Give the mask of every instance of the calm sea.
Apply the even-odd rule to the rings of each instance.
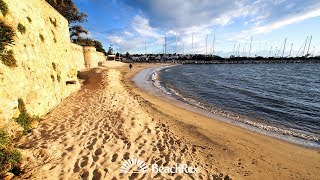
[[[179,65],[163,69],[155,74],[153,79],[154,83],[164,91],[177,99],[181,100],[190,104],[214,113],[218,113],[221,115],[251,126],[284,135],[303,139],[314,143],[320,146],[320,64],[223,64],[221,65]]]

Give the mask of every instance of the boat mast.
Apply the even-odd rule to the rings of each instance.
[[[249,57],[251,57],[251,53],[252,45],[252,35],[251,37],[250,45],[249,52]]]
[[[312,39],[312,35],[309,42],[309,44],[306,56],[308,56],[309,52]]]
[[[207,50],[208,38],[208,33],[206,36],[206,49],[205,53],[206,51],[205,55],[207,55]]]
[[[166,35],[164,39],[165,40],[164,51],[165,56],[167,53],[167,39]]]
[[[272,56],[271,55],[272,49],[273,47],[272,44],[269,52],[269,56],[268,57]]]
[[[286,46],[287,38],[287,36],[285,39],[284,46],[282,54],[282,58],[283,58]]]
[[[304,43],[304,47],[302,52],[301,55],[301,56],[305,55],[305,48],[306,48],[309,37],[307,35],[307,38]]]
[[[192,33],[192,54],[194,54],[194,44],[193,46],[194,33]]]
[[[175,33],[175,52],[177,55],[177,33]]]
[[[288,57],[292,57],[291,56],[293,45],[293,43],[291,43],[291,47],[290,52],[288,56]]]
[[[214,57],[214,53],[215,43],[215,33],[214,36],[212,47],[212,54]]]

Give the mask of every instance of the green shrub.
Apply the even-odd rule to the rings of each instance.
[[[34,121],[38,121],[41,119],[38,117],[31,117],[27,112],[24,102],[20,97],[18,100],[18,108],[20,112],[19,116],[15,119],[16,122],[22,126],[24,130],[24,134],[26,134],[30,132],[32,128],[31,127],[31,123]]]
[[[6,51],[6,47],[14,45],[14,39],[15,33],[11,26],[6,25],[3,21],[0,20],[0,59],[2,62],[4,64],[10,67],[16,67],[17,65],[17,63],[13,55],[13,51],[12,50]],[[1,0],[0,1],[1,3]]]
[[[26,109],[25,104],[22,98],[19,98],[18,101],[18,108],[21,113],[26,113],[27,112]]]
[[[5,146],[9,143],[10,143],[11,140],[10,137],[7,132],[2,129],[0,129],[0,147]]]
[[[44,42],[44,36],[41,34],[39,34],[39,36],[42,42]]]
[[[16,122],[22,126],[24,130],[24,134],[26,134],[30,132],[31,130],[31,129],[30,125],[33,120],[28,113],[20,113],[19,117],[15,119]]]
[[[55,37],[54,37],[53,41],[54,39],[54,43],[57,43],[57,41]]]
[[[57,81],[60,82],[61,81],[61,77],[58,73],[57,77]]]
[[[18,31],[22,34],[24,34],[26,31],[26,27],[20,23],[18,25]]]
[[[9,10],[7,4],[2,0],[0,0],[0,10],[4,17],[5,16],[7,15]]]
[[[0,20],[0,54],[4,51],[6,46],[10,46],[14,44],[14,39],[15,33],[11,26],[6,25],[3,21]]]
[[[13,51],[12,50],[8,50],[10,51],[4,52],[1,54],[0,55],[0,59],[2,62],[4,64],[9,67],[17,67],[17,62],[13,55]]]
[[[0,129],[0,178],[8,171],[10,171],[14,169],[21,169],[17,167],[21,166],[20,165],[21,160],[21,156],[20,152],[16,149],[13,148],[12,139],[4,129]]]
[[[28,20],[31,24],[32,20],[30,17],[27,17]]]

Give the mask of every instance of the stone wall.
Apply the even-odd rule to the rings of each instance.
[[[99,52],[97,52],[97,61],[100,62],[106,61],[106,57],[103,53]]]
[[[84,59],[84,54],[83,47],[79,45],[72,43],[71,44],[72,51],[73,57],[73,61],[75,62],[76,68],[79,71],[86,69]]]
[[[82,69],[84,66],[81,61],[81,55],[77,53],[77,58],[73,57],[68,28],[68,21],[63,17],[44,0],[4,0],[7,4],[9,8],[9,13],[4,18],[0,11],[0,19],[14,28],[16,32],[15,43],[11,48],[17,61],[18,66],[11,68],[5,65],[0,60],[0,128],[13,121],[12,118],[19,116],[18,105],[18,98],[22,98],[25,102],[27,111],[32,115],[42,116],[49,112],[53,108],[73,92],[77,91],[80,87],[77,77],[77,69]],[[16,29],[19,23],[26,27],[26,33],[21,33]],[[75,81],[77,84],[66,85],[66,81]],[[75,63],[79,58],[79,62]]]
[[[83,48],[84,54],[84,59],[86,68],[93,68],[98,67],[98,64],[103,61],[106,61],[106,58],[104,54],[100,52],[97,52],[95,47],[88,46],[84,46]]]

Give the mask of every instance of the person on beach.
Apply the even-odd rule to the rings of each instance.
[[[129,66],[131,72],[132,67],[133,67],[131,63]]]

